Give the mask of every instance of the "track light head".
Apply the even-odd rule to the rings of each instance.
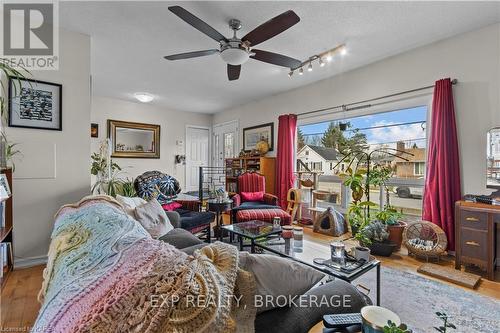
[[[307,71],[308,70],[310,72],[313,70],[312,63],[310,60],[308,67]]]
[[[345,56],[347,53],[347,48],[344,46],[343,46],[340,51],[340,55]]]
[[[293,70],[289,72],[288,75],[290,77],[292,77],[294,72]]]
[[[321,57],[319,57],[319,65],[320,67],[324,67],[325,65],[325,63]]]
[[[331,53],[328,53],[326,57],[326,60],[329,62],[331,62],[333,58]]]
[[[303,75],[303,69],[301,66],[299,70],[299,75]]]

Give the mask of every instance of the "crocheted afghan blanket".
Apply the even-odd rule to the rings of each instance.
[[[42,288],[38,297],[42,304],[33,332],[93,332],[97,333],[148,332],[254,332],[255,307],[250,306],[255,290],[255,282],[251,274],[238,269],[238,253],[235,247],[221,243],[214,243],[190,256],[161,241],[152,239],[139,223],[127,215],[119,203],[106,196],[86,197],[77,204],[65,206],[57,213]]]

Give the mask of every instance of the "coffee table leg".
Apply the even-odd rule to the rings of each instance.
[[[242,237],[238,235],[239,243],[240,251],[243,251],[243,237]]]
[[[377,298],[376,302],[377,306],[380,306],[380,270],[381,272],[380,263],[379,265],[378,263],[376,272],[377,276],[376,280],[377,286],[377,293],[376,298]]]

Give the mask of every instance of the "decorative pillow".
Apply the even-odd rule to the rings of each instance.
[[[162,207],[164,210],[169,211],[174,211],[182,207],[182,204],[181,204],[177,202],[173,202],[168,204],[163,204]]]
[[[264,201],[264,191],[259,191],[261,192],[241,192],[240,195],[241,197],[243,202],[260,202]]]
[[[152,199],[152,200],[142,205],[135,208],[135,217],[138,222],[144,227],[153,238],[158,238],[168,233],[173,227],[165,212],[162,207],[156,199]]]
[[[134,211],[137,206],[143,205],[147,203],[148,202],[139,197],[125,197],[120,195],[116,195],[116,200],[124,207],[126,212],[131,216],[135,218]]]
[[[291,299],[295,296],[299,296],[303,294],[325,277],[325,275],[317,270],[292,260],[273,255],[259,254],[252,254],[242,251],[239,257],[240,258],[239,267],[244,270],[253,273],[256,281],[256,297],[257,313],[261,313],[265,311],[280,307],[286,306],[285,301]]]
[[[134,182],[135,189],[139,196],[146,200],[157,199],[162,204],[170,203],[181,191],[179,182],[174,178],[159,171],[148,171],[137,177]]]

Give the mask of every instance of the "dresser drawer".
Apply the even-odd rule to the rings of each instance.
[[[465,227],[480,230],[487,230],[488,213],[484,212],[479,212],[470,210],[462,209],[460,212],[461,222],[461,227]]]
[[[477,259],[485,261],[488,259],[487,236],[487,232],[475,230],[461,227],[460,232],[460,241],[461,255],[465,257]]]

